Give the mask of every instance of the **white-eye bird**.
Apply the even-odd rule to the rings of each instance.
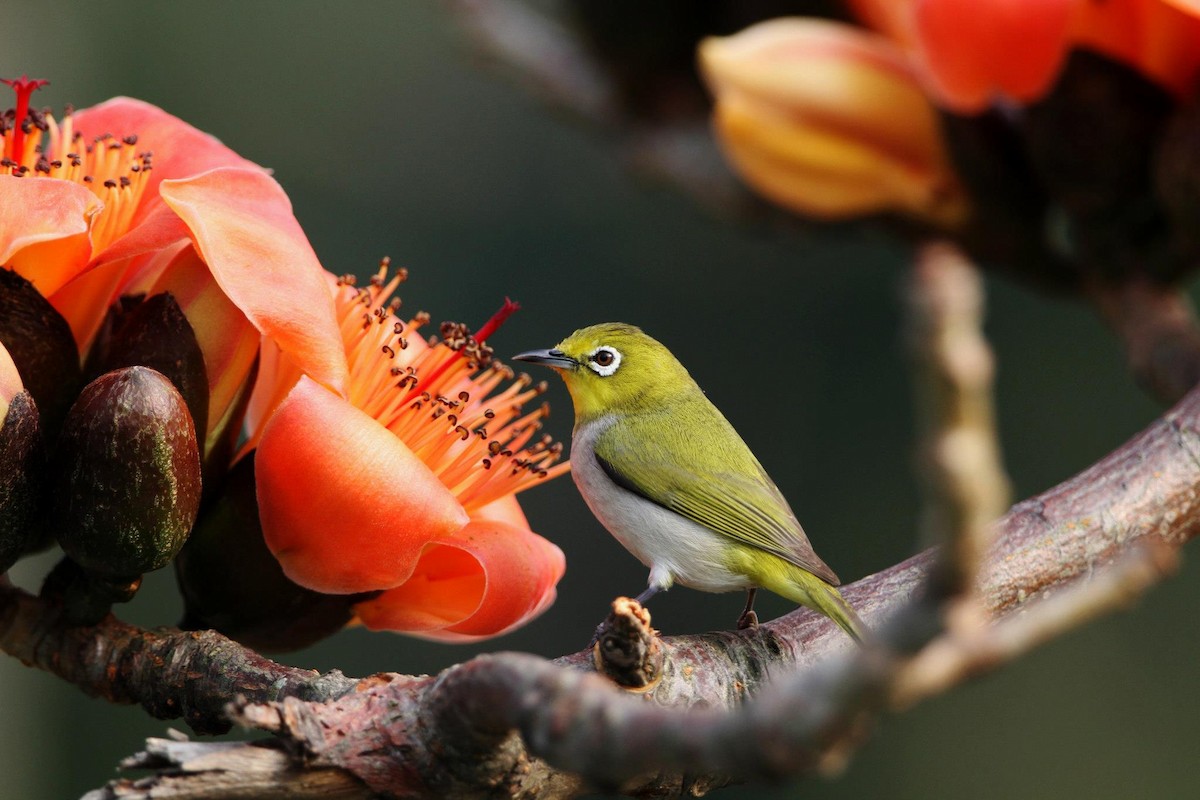
[[[764,588],[830,617],[853,638],[861,642],[865,628],[839,592],[837,575],[818,557],[787,502],[739,435],[666,347],[634,326],[607,322],[578,330],[551,349],[521,353],[515,359],[552,368],[562,376],[574,402],[575,420],[570,460],[575,482],[592,512],[620,543],[650,569],[647,589],[636,598],[641,602],[677,583],[707,592],[749,591],[739,628],[755,623],[752,608],[756,588]]]

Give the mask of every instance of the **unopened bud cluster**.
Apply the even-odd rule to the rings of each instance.
[[[201,457],[197,427],[181,387],[201,395],[206,382],[194,335],[169,295],[125,304],[136,311],[110,315],[106,331],[82,366],[71,331],[61,316],[29,282],[10,270],[0,270],[0,445],[0,573],[24,555],[56,542],[74,565],[58,572],[60,593],[82,618],[104,615],[110,602],[131,596],[142,574],[170,564],[186,541],[196,519],[201,497]]]

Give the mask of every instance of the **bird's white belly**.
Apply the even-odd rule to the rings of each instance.
[[[621,544],[651,570],[649,583],[665,590],[674,582],[702,591],[725,592],[750,588],[752,584],[745,576],[732,572],[726,565],[730,543],[726,537],[667,509],[613,482],[599,465],[593,451],[594,438],[612,421],[601,419],[575,430],[571,454],[572,475],[584,499],[595,516]]]

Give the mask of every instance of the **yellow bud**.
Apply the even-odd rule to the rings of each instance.
[[[781,18],[756,25],[732,36],[707,38],[699,47],[700,64],[716,101],[714,125],[723,148],[741,177],[764,196],[798,213],[829,220],[895,210],[946,228],[963,223],[969,211],[966,195],[951,166],[935,109],[922,91],[901,51],[885,38],[847,25],[817,19]]]

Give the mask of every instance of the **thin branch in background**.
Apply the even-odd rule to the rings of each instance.
[[[1129,606],[1143,593],[1177,570],[1180,556],[1177,549],[1160,541],[1150,540],[1131,549],[1114,564],[1102,570],[1086,581],[1077,581],[1064,590],[1035,604],[1024,614],[1010,614],[993,626],[983,626],[967,631],[953,628],[923,651],[894,675],[891,683],[889,704],[896,709],[905,709],[922,700],[939,694],[971,678],[1012,661],[1046,643],[1101,616]]]
[[[614,125],[622,116],[620,100],[605,69],[593,59],[585,45],[563,24],[521,2],[482,0],[446,0],[445,4],[472,38],[482,54],[505,68],[522,83],[555,107],[571,112],[592,123],[607,127]]]
[[[918,436],[917,472],[923,486],[924,503],[919,527],[925,534],[947,544],[934,577],[945,595],[962,594],[973,584],[976,569],[991,540],[991,524],[1003,514],[1010,501],[1010,484],[1002,464],[993,408],[994,357],[982,334],[984,297],[981,275],[956,246],[945,241],[935,241],[919,247],[906,294],[909,308],[907,336],[913,360]]]
[[[471,38],[478,52],[503,69],[512,79],[546,101],[551,107],[578,117],[599,130],[615,134],[626,159],[635,172],[676,188],[716,214],[735,215],[773,213],[735,177],[715,144],[707,117],[677,120],[670,124],[651,124],[637,121],[624,109],[620,93],[607,69],[595,58],[587,44],[571,28],[519,0],[444,0],[444,4]]]

